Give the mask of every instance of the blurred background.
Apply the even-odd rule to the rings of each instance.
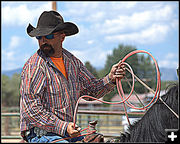
[[[97,78],[101,78],[108,74],[112,65],[116,63],[133,50],[145,50],[152,54],[157,61],[160,69],[162,86],[161,87],[161,96],[165,93],[166,88],[169,84],[177,82],[178,78],[176,70],[179,66],[179,1],[163,2],[164,1],[156,2],[152,1],[144,2],[95,2],[73,2],[55,1],[27,2],[15,1],[11,2],[1,1],[1,142],[20,142],[19,115],[19,100],[20,96],[19,91],[21,71],[25,63],[38,49],[38,43],[36,39],[28,36],[25,30],[30,22],[36,28],[38,18],[43,11],[56,10],[63,16],[65,22],[73,22],[79,27],[79,33],[73,36],[67,37],[63,43],[63,47],[72,53],[82,61],[85,65]],[[128,125],[122,105],[109,105],[103,104],[97,101],[90,102],[82,100],[79,106],[78,120],[78,124],[83,128],[87,127],[89,121],[95,120],[99,121],[97,127],[98,132],[103,133],[107,138],[118,135],[126,130]],[[135,74],[155,90],[156,88],[156,71],[151,57],[146,54],[136,54],[126,60],[132,67]],[[141,100],[146,104],[152,99],[153,95],[139,83],[136,83],[135,90],[138,94]],[[143,111],[136,111],[127,107],[131,122],[140,119],[143,115]],[[108,101],[120,101],[116,88],[115,90],[101,99]],[[127,72],[127,79],[123,79],[123,87],[126,95],[131,91],[130,87],[127,81],[131,82],[131,75]],[[129,100],[135,105],[139,105],[139,102],[132,96]],[[92,112],[90,115],[88,111]]]

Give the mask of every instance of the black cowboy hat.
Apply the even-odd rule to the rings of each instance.
[[[64,31],[65,35],[68,36],[73,35],[79,32],[78,27],[74,24],[70,22],[64,22],[63,18],[58,12],[54,11],[44,11],[40,16],[37,25],[37,26],[35,29],[30,23],[29,26],[27,28],[27,32],[29,36],[33,37],[38,36],[43,36],[48,35],[55,32],[60,31]]]

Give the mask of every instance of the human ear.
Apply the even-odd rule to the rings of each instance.
[[[61,42],[63,42],[65,38],[65,34],[63,34],[65,33],[61,34]]]

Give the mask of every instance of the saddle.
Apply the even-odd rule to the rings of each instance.
[[[104,136],[102,134],[94,132],[94,133],[91,134],[86,136],[85,137],[83,140],[76,142],[79,143],[95,143],[104,142]],[[87,132],[92,132],[90,131],[96,130],[95,127],[97,123],[97,119],[96,121],[89,122],[89,126]]]

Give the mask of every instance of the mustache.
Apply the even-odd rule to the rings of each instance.
[[[42,49],[42,50],[46,47],[52,48],[53,47],[49,44],[46,43],[42,45],[41,44],[40,49]]]
[[[53,47],[49,44],[46,43],[42,45],[41,44],[40,48],[44,53],[46,56],[52,56],[50,55],[54,54],[54,52],[55,52]]]

